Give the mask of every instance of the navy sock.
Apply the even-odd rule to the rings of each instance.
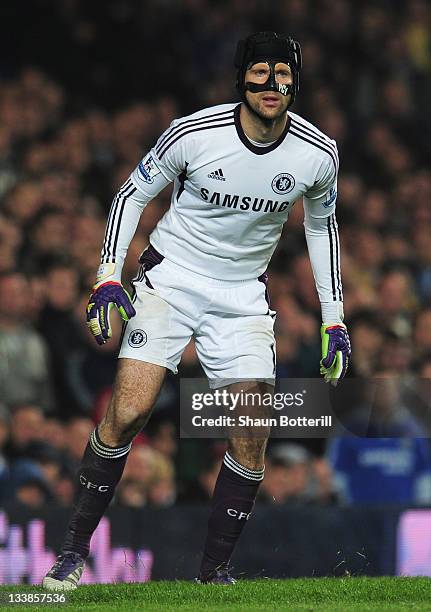
[[[91,434],[80,466],[76,475],[74,506],[62,550],[76,552],[85,558],[89,552],[91,537],[110,502],[114,494],[116,486],[121,478],[132,443],[122,447],[109,447],[101,441],[96,428]]]
[[[200,572],[200,578],[211,577],[217,569],[228,565],[230,559],[237,541],[252,511],[259,486],[264,477],[264,467],[260,470],[251,470],[243,466],[233,459],[230,454],[226,453],[216,484],[213,496],[211,513],[208,523],[208,530]]]

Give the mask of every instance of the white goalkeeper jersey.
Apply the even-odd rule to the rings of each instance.
[[[336,143],[297,114],[289,112],[286,127],[280,137],[268,146],[256,146],[245,135],[240,122],[240,103],[211,107],[174,121],[136,168],[114,198],[107,225],[98,279],[108,276],[120,281],[122,265],[143,209],[169,182],[174,181],[174,188],[170,207],[150,236],[150,243],[167,259],[195,272],[212,278],[241,281],[257,278],[266,270],[294,203],[303,196],[307,242],[320,302],[342,301],[338,231],[334,213],[337,191],[338,157]]]

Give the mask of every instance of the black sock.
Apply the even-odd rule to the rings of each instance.
[[[81,464],[76,475],[75,492],[75,497],[72,516],[69,523],[62,551],[70,551],[77,552],[85,558],[89,552],[91,537],[110,502],[114,494],[115,488],[121,478],[130,448],[131,443],[123,447],[108,447],[100,439],[96,428],[90,436]]]
[[[237,541],[247,520],[253,508],[259,485],[264,475],[264,467],[260,470],[249,470],[234,460],[229,453],[226,453],[216,484],[213,496],[211,513],[208,523],[208,531],[200,573],[200,578],[211,577],[217,568],[227,566]]]

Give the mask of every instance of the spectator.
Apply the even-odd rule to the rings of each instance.
[[[66,426],[66,441],[65,448],[71,461],[73,466],[77,468],[77,467],[80,462],[89,439],[90,434],[94,427],[93,423],[90,418],[76,416],[78,417],[72,417],[68,422]]]
[[[8,495],[5,501],[9,502],[17,500],[24,504],[34,508],[40,507],[49,501],[53,501],[53,497],[52,490],[48,482],[45,478],[41,467],[35,462],[30,459],[24,458],[19,458],[12,462],[10,473],[10,478],[8,484]]]
[[[150,441],[152,448],[156,450],[165,456],[172,459],[175,455],[177,451],[177,433],[174,424],[168,420],[163,420],[156,422],[156,426],[150,428]]]
[[[115,503],[120,506],[132,508],[143,508],[147,503],[147,489],[145,483],[143,483],[141,479],[131,478],[123,478],[117,488],[115,498]]]
[[[17,486],[15,494],[17,500],[25,506],[33,510],[36,510],[42,507],[51,501],[52,501],[52,495],[50,490],[42,479],[36,478],[28,478],[24,480]]]
[[[376,313],[369,311],[360,311],[351,319],[350,324],[351,339],[352,343],[355,347],[355,354],[352,360],[352,373],[357,376],[368,377],[374,372],[379,362],[384,338],[384,330],[381,329]]]
[[[34,402],[38,404],[46,411],[52,410],[52,394],[46,343],[26,319],[28,284],[23,275],[17,272],[9,271],[0,275],[0,385],[3,400],[9,405],[26,402]]]
[[[66,428],[63,422],[59,418],[52,415],[46,418],[43,425],[43,430],[42,439],[55,448],[59,450],[63,450],[66,446]]]
[[[413,288],[413,283],[411,275],[407,271],[395,270],[385,275],[381,281],[379,294],[380,298],[379,303],[379,314],[386,327],[398,335],[407,336],[410,332],[410,323],[411,313],[415,312],[417,305]]]
[[[208,502],[211,500],[222,460],[221,458],[211,456],[208,460],[206,465],[202,471],[199,474],[196,479],[188,483],[185,487],[179,499],[182,502]]]
[[[48,257],[55,258],[60,258],[64,251],[64,244],[69,243],[71,239],[70,230],[70,225],[64,212],[53,206],[43,206],[38,211],[35,216],[30,219],[27,229],[28,243],[23,251],[21,265],[24,270],[29,271],[40,266]],[[57,301],[61,299],[61,294],[57,296]]]
[[[0,403],[0,501],[8,494],[7,485],[9,474],[9,468],[6,456],[4,451],[4,447],[9,434],[10,414],[7,408],[4,404]]]
[[[330,505],[338,503],[340,500],[337,492],[332,469],[325,457],[316,457],[312,459],[310,467],[310,480],[308,488],[308,492],[309,502],[316,503],[323,505]]]
[[[80,407],[73,400],[73,396],[67,375],[67,368],[70,353],[79,350],[84,343],[80,333],[80,327],[74,316],[73,310],[78,299],[79,279],[77,269],[72,265],[57,259],[52,262],[45,274],[46,290],[46,302],[39,315],[38,328],[45,338],[49,348],[57,408],[65,420]]]
[[[338,489],[344,500],[349,503],[399,503],[414,504],[429,503],[431,499],[431,451],[428,440],[423,437],[424,431],[414,417],[402,403],[401,380],[386,372],[380,372],[367,389],[373,397],[372,408],[370,413],[370,402],[364,404],[355,416],[351,415],[349,423],[343,423],[351,434],[332,440],[329,445],[329,461],[334,471]]]
[[[418,359],[430,353],[431,351],[431,307],[419,313],[415,322],[413,335],[415,347],[416,355]]]
[[[17,406],[12,410],[10,424],[10,434],[4,450],[9,461],[26,455],[29,446],[32,441],[40,440],[43,432],[44,415],[40,406],[29,404],[22,404]]]
[[[129,479],[133,481],[140,481],[144,486],[147,491],[148,487],[153,478],[155,472],[158,453],[149,446],[137,445],[133,445],[123,475],[123,479]]]
[[[292,503],[304,501],[306,499],[306,495],[310,464],[310,459],[307,451],[300,445],[286,442],[278,445],[270,449],[267,464],[265,476],[261,486],[261,499],[269,503],[275,504]]]
[[[151,505],[157,507],[168,507],[174,504],[176,497],[175,472],[173,464],[171,460],[168,456],[164,455],[156,450],[156,459],[152,476],[149,482],[148,489],[148,500]]]
[[[431,465],[428,441],[422,438],[379,438],[347,437],[331,441],[329,459],[335,473],[335,479],[340,496],[346,503],[354,504],[393,503],[416,504],[428,504],[431,500]]]
[[[74,475],[73,470],[64,466],[55,484],[54,492],[57,500],[59,504],[65,507],[69,508],[72,506],[74,498]]]
[[[43,476],[44,481],[54,490],[62,471],[63,466],[67,461],[65,456],[45,441],[35,441],[30,443],[27,449],[26,456],[32,460],[40,469]]]
[[[154,449],[147,446],[139,445],[133,447],[130,456],[131,461],[128,461],[115,498],[117,504],[130,507],[142,507],[148,503],[157,507],[166,507],[172,505],[175,501],[176,495],[175,476],[173,464],[169,457]]]

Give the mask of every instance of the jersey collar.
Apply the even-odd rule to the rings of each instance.
[[[287,120],[286,125],[282,133],[277,140],[270,145],[265,147],[260,147],[255,145],[249,140],[245,134],[241,125],[240,118],[240,113],[241,103],[235,107],[234,114],[234,120],[236,129],[238,136],[242,142],[249,150],[258,155],[263,155],[268,153],[272,151],[278,147],[284,140],[288,132],[289,132],[291,120],[289,114]]]

